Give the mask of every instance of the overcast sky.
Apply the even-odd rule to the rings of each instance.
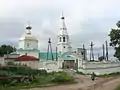
[[[25,25],[26,27],[28,21],[30,21],[33,28],[32,33],[38,37],[39,41],[40,50],[46,50],[47,48],[47,41],[50,36],[52,39],[53,45],[54,43],[53,48],[55,48],[57,32],[59,31],[61,13],[64,12],[64,15],[66,20],[66,24],[68,29],[68,33],[70,34],[70,38],[72,45],[74,48],[78,47],[82,47],[82,44],[85,44],[86,47],[89,48],[89,45],[92,40],[94,43],[94,47],[96,48],[100,48],[104,42],[105,40],[109,40],[108,34],[111,28],[115,27],[117,21],[120,20],[120,0],[0,0],[0,44],[4,44],[5,43],[10,44],[14,44],[16,47],[19,39],[25,31]],[[98,50],[97,49],[97,54],[98,52],[102,52]]]

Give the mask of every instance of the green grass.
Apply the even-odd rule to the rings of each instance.
[[[105,77],[105,78],[109,77],[120,76],[120,72],[115,72],[117,73],[113,73],[101,75],[97,75],[97,77]]]
[[[120,90],[120,85],[115,89],[116,90]]]
[[[72,77],[68,74],[64,72],[52,72],[54,73],[50,73],[45,75],[37,75],[35,80],[29,84],[21,83],[19,83],[13,86],[9,85],[5,86],[4,87],[0,86],[0,90],[15,90],[26,89],[38,87],[42,87],[46,86],[55,85],[61,84],[74,83],[74,78]]]

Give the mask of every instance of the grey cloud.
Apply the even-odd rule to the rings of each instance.
[[[1,30],[0,36],[0,40],[1,44],[7,43],[11,43],[9,42],[14,43],[16,42],[15,38],[19,38],[24,31],[24,27],[22,26],[24,26],[22,22],[16,19],[12,18],[11,19],[9,18],[0,18],[0,32]]]
[[[56,3],[53,2],[51,3],[47,6],[46,5],[41,7],[41,6],[36,7],[32,7],[29,9],[27,8],[20,10],[16,8],[14,8],[18,11],[14,11],[12,14],[12,15],[16,13],[22,15],[23,15],[22,20],[15,18],[7,19],[9,18],[0,18],[0,31],[1,29],[0,38],[0,43],[8,43],[12,42],[13,43],[17,46],[18,42],[18,40],[24,32],[24,27],[27,21],[30,21],[33,28],[32,32],[40,37],[40,50],[42,50],[46,51],[47,46],[48,44],[47,42],[49,37],[53,38],[52,39],[52,42],[53,50],[55,50],[57,38],[57,33],[59,30],[59,20],[61,15],[61,11],[64,10],[65,16],[66,16],[68,21],[71,20],[71,24],[67,23],[68,30],[68,34],[70,31],[70,39],[73,47],[82,47],[82,44],[85,44],[86,48],[90,49],[89,48],[90,41],[93,41],[95,44],[95,49],[96,53],[97,53],[99,49],[98,49],[107,38],[108,40],[108,37],[109,29],[115,26],[116,22],[119,20],[119,16],[120,14],[117,10],[117,9],[119,6],[113,8],[113,10],[109,10],[107,9],[105,14],[101,14],[104,16],[99,17],[95,11],[91,11],[88,9],[89,7],[84,6],[85,2],[87,2],[87,5],[89,5],[88,1],[82,2],[80,0],[80,5],[77,1],[77,5],[76,5],[74,0],[74,5],[70,2],[65,1],[67,2],[63,5]],[[49,20],[50,21],[50,25],[45,25],[47,26],[43,27],[43,23],[45,20]],[[74,17],[78,17],[74,20],[72,20],[72,14]],[[84,16],[85,14],[85,20],[81,21],[81,17],[82,19]],[[104,6],[108,5],[109,7],[108,3],[101,3],[105,5]],[[82,4],[83,6],[82,7],[86,7],[84,11],[84,9],[85,8],[80,9]],[[102,6],[99,10],[97,12],[101,11]],[[98,4],[97,1],[93,4]],[[90,5],[92,6],[93,1]],[[60,1],[58,2],[62,2],[64,1]],[[106,2],[108,2],[109,1],[104,1]],[[102,2],[104,2],[103,1],[99,1]],[[81,14],[82,12],[83,14],[83,15]],[[79,9],[81,10],[80,12]]]

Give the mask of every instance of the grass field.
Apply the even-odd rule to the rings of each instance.
[[[116,90],[120,90],[120,85],[115,89]]]
[[[70,83],[74,83],[75,82],[73,77],[72,77],[66,73],[62,72],[55,72],[53,73],[52,73],[44,75],[40,75],[36,76],[36,80],[35,78],[34,82],[28,83],[24,84],[26,83],[18,83],[13,86],[14,85],[8,85],[0,86],[0,90],[17,90],[29,88],[41,87],[54,85],[63,84]]]

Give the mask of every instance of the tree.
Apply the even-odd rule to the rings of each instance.
[[[15,48],[10,45],[1,45],[0,48],[0,56],[3,56],[5,54],[9,54],[17,49],[15,49]]]
[[[118,21],[116,25],[117,25],[118,29],[111,29],[109,36],[110,36],[110,46],[112,46],[115,50],[114,56],[120,60],[120,28],[119,30],[120,26],[120,21]]]

